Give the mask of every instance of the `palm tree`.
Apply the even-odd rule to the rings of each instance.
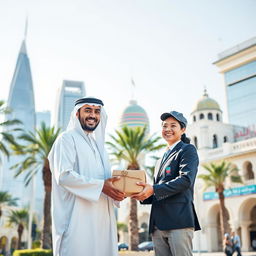
[[[15,224],[14,225],[18,226],[17,230],[18,234],[18,249],[22,248],[21,247],[21,240],[24,229],[27,227],[28,223],[28,210],[26,209],[22,209],[20,210],[12,210],[11,213],[8,218],[8,224],[11,225]]]
[[[6,205],[11,206],[17,206],[16,200],[17,202],[18,198],[12,198],[12,197],[8,192],[4,191],[0,191],[0,219],[2,215],[2,211],[3,207],[8,206]]]
[[[14,132],[20,130],[20,129],[16,127],[18,125],[22,123],[20,121],[16,119],[11,119],[13,120],[7,120],[3,122],[0,122],[0,139],[1,137],[0,144],[0,151],[9,158],[10,154],[10,153],[6,145],[6,143],[11,144],[16,144],[15,141],[14,136],[11,134]],[[5,107],[4,105],[4,101],[0,101],[0,113],[1,117],[2,115],[4,116],[7,114],[11,113],[11,110]],[[0,164],[2,161],[1,156],[0,158]]]
[[[50,213],[51,209],[51,192],[52,188],[51,177],[51,173],[49,165],[49,162],[47,158],[53,144],[60,132],[60,129],[55,129],[55,127],[46,127],[45,123],[42,123],[40,128],[36,129],[35,133],[29,132],[23,134],[18,138],[25,142],[25,145],[13,147],[15,153],[25,155],[25,159],[21,162],[12,167],[17,169],[16,176],[20,175],[21,173],[26,172],[25,180],[25,184],[28,185],[32,178],[38,171],[42,171],[42,173],[45,191],[44,206],[44,220],[42,236],[42,247],[45,249],[51,249],[51,217]]]
[[[145,126],[144,128],[140,127],[132,128],[124,127],[117,131],[115,136],[110,135],[112,142],[107,142],[107,143],[111,150],[111,153],[117,161],[124,160],[127,162],[127,169],[132,170],[140,170],[139,160],[143,155],[143,153],[152,152],[160,149],[166,145],[158,143],[161,138],[154,136],[148,137],[147,132],[147,127]],[[137,201],[131,197],[130,202],[129,225],[129,240],[130,238],[129,245],[132,250],[137,250],[139,240],[138,231],[137,205]]]
[[[232,164],[224,161],[220,162],[222,163],[211,163],[208,165],[203,165],[203,169],[204,167],[208,173],[209,174],[202,174],[197,176],[204,181],[204,189],[211,187],[214,187],[216,192],[218,193],[220,210],[220,219],[221,233],[222,237],[224,237],[224,233],[229,233],[230,231],[230,227],[228,221],[229,218],[227,209],[225,207],[225,198],[224,194],[225,186],[225,182],[228,177],[230,177],[231,181],[235,183],[242,183],[241,176],[236,172],[238,171],[236,167],[232,166]]]

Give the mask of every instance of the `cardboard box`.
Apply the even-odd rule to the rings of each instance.
[[[141,192],[143,189],[143,187],[136,184],[138,182],[142,182],[146,183],[146,176],[145,171],[141,170],[114,170],[112,176],[113,177],[119,176],[121,177],[120,180],[117,181],[112,184],[118,189],[126,194],[126,196],[131,196],[132,194]]]

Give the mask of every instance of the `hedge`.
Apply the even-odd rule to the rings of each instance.
[[[32,249],[37,249],[41,248],[41,241],[40,240],[37,240],[33,241],[32,245]]]
[[[13,254],[13,256],[53,256],[52,250],[36,249],[31,249],[33,250],[28,249],[26,250],[15,250]]]

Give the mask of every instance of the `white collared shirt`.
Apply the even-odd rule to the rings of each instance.
[[[168,150],[171,150],[169,151],[173,150],[173,148],[182,140],[180,140],[176,142],[170,146],[168,146]]]

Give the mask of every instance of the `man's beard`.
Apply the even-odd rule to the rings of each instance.
[[[87,125],[86,125],[85,121],[88,120],[90,120],[91,119],[96,121],[97,123],[97,119],[93,118],[86,118],[85,120],[81,120],[80,115],[79,116],[79,121],[83,130],[86,131],[92,132],[93,131],[96,129],[99,123],[99,122],[93,127],[91,127]]]

